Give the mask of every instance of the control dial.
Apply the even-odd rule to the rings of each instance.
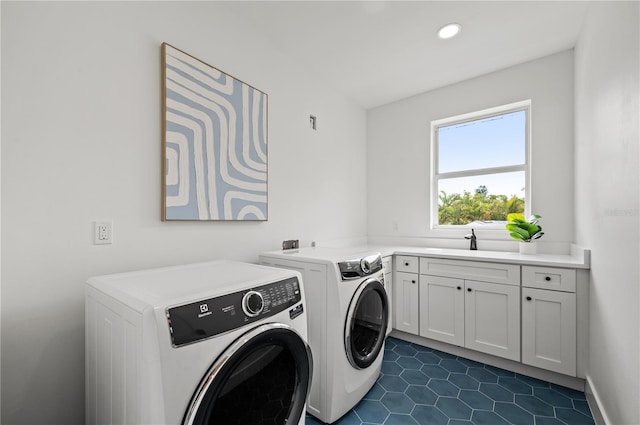
[[[250,317],[254,317],[258,315],[263,311],[264,305],[264,301],[263,296],[260,292],[254,291],[248,291],[244,296],[242,300],[242,307],[245,314]]]
[[[363,258],[360,265],[363,272],[367,274],[371,271],[371,265],[368,259],[367,258]]]

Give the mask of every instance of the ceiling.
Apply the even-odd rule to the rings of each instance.
[[[250,23],[279,49],[306,66],[310,73],[322,79],[367,109],[554,53],[572,48],[577,40],[588,3],[583,1],[372,1],[269,1],[226,1],[229,9]],[[442,25],[455,21],[463,26],[458,37],[448,40],[439,40],[435,34]]]

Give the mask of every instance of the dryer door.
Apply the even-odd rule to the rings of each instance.
[[[350,304],[345,325],[345,347],[347,356],[352,366],[358,369],[368,368],[376,359],[381,352],[386,334],[389,313],[388,300],[384,286],[379,279],[367,279],[359,286]]]
[[[202,380],[187,410],[183,424],[188,425],[222,424],[227,425],[268,424],[285,425],[298,424],[304,412],[312,371],[312,361],[310,348],[295,330],[284,324],[273,323],[257,327],[241,336],[216,360]]]

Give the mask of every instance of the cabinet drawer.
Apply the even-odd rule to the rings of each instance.
[[[407,256],[395,256],[395,271],[402,272],[414,273],[418,273],[419,267],[419,257]]]
[[[430,275],[458,278],[462,279],[497,283],[513,285],[520,285],[520,265],[479,262],[459,260],[453,260],[430,258],[420,258],[420,273]]]
[[[576,293],[576,269],[567,269],[547,267],[531,266],[522,266],[522,286],[534,288],[546,289]]]

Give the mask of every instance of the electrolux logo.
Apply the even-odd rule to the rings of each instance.
[[[209,311],[209,308],[207,304],[202,304],[199,306],[200,312],[200,313],[197,318],[202,318],[211,315],[212,313],[213,312]]]

